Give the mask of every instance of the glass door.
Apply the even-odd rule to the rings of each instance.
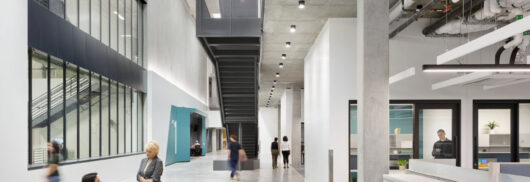
[[[515,120],[516,112],[516,105],[511,103],[504,103],[500,102],[496,103],[490,102],[487,103],[475,102],[474,107],[474,168],[482,170],[488,170],[488,164],[492,162],[515,162],[516,158],[511,151],[514,146],[512,142],[515,127],[512,126]]]
[[[441,102],[439,103],[430,102],[416,104],[415,131],[419,134],[415,135],[415,139],[414,158],[425,159],[455,159],[451,163],[457,166],[460,166],[460,141],[458,136],[460,135],[460,105],[459,101],[449,102]]]
[[[419,109],[419,159],[434,159],[455,158],[454,149],[453,151],[455,138],[453,138],[452,123],[452,109]]]

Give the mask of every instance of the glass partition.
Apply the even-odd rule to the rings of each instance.
[[[510,162],[511,160],[510,148],[511,140],[511,124],[512,114],[511,116],[512,108],[492,109],[488,109],[478,108],[478,125],[476,126],[479,133],[478,136],[478,168],[483,170],[487,170],[489,162]]]
[[[390,169],[398,169],[399,166],[396,161],[403,160],[408,160],[413,157],[413,114],[414,106],[411,104],[390,104],[389,113],[390,111],[389,124],[389,130],[390,164]]]
[[[453,136],[452,129],[452,109],[418,109],[419,119],[419,158],[424,159],[455,158],[453,149],[454,143],[452,137]]]
[[[526,103],[522,104],[519,104],[519,156],[520,162],[530,162],[530,103]]]

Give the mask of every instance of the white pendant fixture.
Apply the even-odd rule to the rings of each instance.
[[[471,53],[504,40],[516,34],[521,33],[525,31],[530,30],[530,16],[527,17],[509,24],[503,27],[496,30],[464,44],[442,54],[437,57],[437,64],[443,64],[450,61],[454,60]]]

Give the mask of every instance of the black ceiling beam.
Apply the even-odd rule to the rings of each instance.
[[[207,40],[208,44],[211,45],[258,45],[259,47],[260,43],[259,38],[239,37],[208,37]]]
[[[433,0],[426,5],[419,11],[417,12],[412,16],[405,22],[400,25],[389,34],[389,38],[391,39],[396,36],[396,35],[407,27],[415,21],[417,21],[417,19],[425,14],[425,13],[430,11],[435,5],[440,3],[442,1],[440,0]]]
[[[465,4],[453,9],[448,13],[444,16],[440,18],[435,22],[423,29],[422,33],[426,36],[434,35],[436,30],[438,29],[447,23],[446,21],[449,21],[456,17],[461,16],[463,8],[467,8],[464,10],[464,14],[467,14],[472,10],[483,5],[484,0],[474,0],[472,1],[467,1]],[[468,9],[467,10],[468,7],[472,7]]]

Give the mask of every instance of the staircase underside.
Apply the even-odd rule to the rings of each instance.
[[[199,37],[203,46],[207,51],[210,57],[215,64],[216,70],[221,112],[223,122],[228,129],[229,134],[234,134],[238,136],[247,154],[251,158],[256,158],[258,153],[257,142],[258,135],[257,130],[258,87],[258,83],[259,69],[258,65],[260,56],[260,37]]]

